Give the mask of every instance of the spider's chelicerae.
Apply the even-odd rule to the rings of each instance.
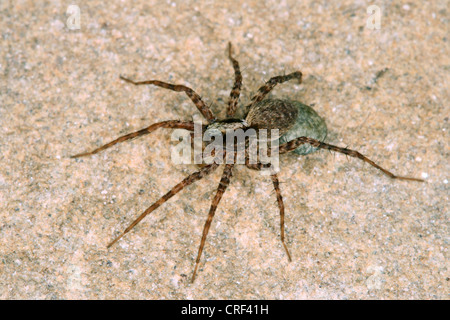
[[[185,92],[208,122],[207,126],[203,126],[203,132],[213,127],[224,133],[229,129],[239,129],[244,130],[255,129],[279,129],[280,136],[279,154],[295,151],[300,154],[305,154],[318,149],[324,149],[341,153],[360,159],[378,169],[391,178],[403,180],[424,181],[416,178],[397,176],[377,164],[357,151],[328,144],[323,142],[326,134],[326,128],[324,122],[311,108],[296,101],[273,99],[265,99],[268,93],[278,84],[294,79],[301,83],[302,73],[297,71],[287,75],[273,77],[260,87],[245,109],[247,113],[244,119],[233,119],[237,108],[242,84],[242,78],[238,61],[233,58],[231,43],[228,43],[228,56],[233,66],[235,78],[234,85],[231,91],[227,109],[227,119],[218,121],[209,108],[195,91],[183,85],[177,85],[155,80],[141,81],[137,82],[120,76],[122,80],[135,85],[153,85],[179,92]],[[191,174],[175,186],[147,209],[118,236],[106,246],[110,247],[131,230],[147,215],[159,207],[184,188],[210,174],[218,168],[221,164],[215,162],[202,166],[198,171]],[[212,201],[207,219],[204,225],[202,236],[191,280],[194,281],[209,229],[219,203],[230,181],[235,163],[226,162],[222,176],[215,195]],[[183,129],[194,132],[194,121],[167,120],[153,124],[148,127],[121,137],[90,152],[82,153],[72,156],[72,158],[78,158],[95,154],[118,143],[150,133],[159,128]],[[276,172],[271,171],[270,175],[275,192],[280,213],[280,235],[282,244],[290,262],[291,256],[285,242],[284,217],[284,206],[279,184],[279,180]],[[245,163],[248,168],[256,170],[267,168],[262,162],[250,163],[246,157]],[[308,150],[300,148],[308,146]]]

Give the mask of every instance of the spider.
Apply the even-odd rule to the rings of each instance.
[[[311,137],[302,135],[295,135],[297,131],[292,131],[295,126],[300,127],[307,125],[311,120],[309,113],[299,107],[299,103],[294,101],[275,99],[265,99],[268,93],[277,85],[296,78],[300,84],[302,80],[302,73],[298,71],[285,75],[272,77],[262,86],[258,90],[245,109],[247,113],[243,120],[233,118],[237,109],[242,85],[242,77],[238,61],[233,56],[231,43],[228,43],[228,57],[232,64],[234,71],[234,84],[231,91],[226,111],[228,119],[218,120],[196,92],[190,88],[183,85],[166,83],[158,80],[136,81],[120,76],[122,80],[134,85],[153,85],[178,92],[184,92],[192,101],[208,123],[203,130],[214,127],[224,132],[228,129],[279,129],[280,134],[294,134],[294,138],[279,145],[279,154],[287,153],[305,145],[309,145],[316,150],[323,149],[340,153],[357,158],[380,170],[389,177],[393,179],[423,182],[422,179],[394,175],[357,151],[332,145]],[[199,170],[189,175],[183,180],[177,184],[142,213],[120,234],[106,246],[109,248],[130,231],[142,220],[148,215],[186,187],[212,173],[221,165],[214,162],[200,167]],[[219,203],[230,182],[235,163],[226,163],[204,226],[192,276],[191,283],[195,280],[199,264],[211,224]],[[92,155],[125,141],[148,134],[159,128],[182,129],[194,132],[194,121],[168,120],[153,124],[143,129],[120,137],[92,151],[74,155],[70,158],[78,158]],[[285,242],[285,209],[280,189],[280,183],[277,173],[272,171],[270,175],[276,195],[277,202],[280,214],[280,238],[288,259],[292,261],[291,255]],[[260,162],[250,164],[247,158],[245,164],[249,169],[260,170],[269,166]],[[305,122],[299,122],[299,116],[303,116]]]

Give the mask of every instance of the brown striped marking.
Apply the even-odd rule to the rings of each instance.
[[[280,212],[280,225],[281,241],[288,257],[289,262],[293,261],[292,260],[289,251],[285,242],[285,226],[284,222],[285,214],[285,210],[283,201],[281,193],[279,186],[279,180],[277,174],[272,174],[271,177],[276,193],[277,201]]]
[[[258,91],[251,99],[252,102],[246,107],[246,110],[249,110],[250,107],[255,104],[262,100],[277,84],[281,84],[292,79],[298,79],[299,83],[300,84],[301,84],[302,78],[302,74],[299,70],[290,74],[281,76],[277,76],[273,77],[266,82],[266,84],[259,88]]]
[[[104,150],[118,143],[120,143],[152,132],[159,128],[172,128],[185,129],[190,131],[194,131],[194,122],[190,121],[169,120],[153,124],[146,128],[140,130],[120,137],[92,151],[78,154],[71,156],[71,158],[77,158],[92,155]]]
[[[219,166],[214,163],[203,167],[198,171],[191,174],[175,186],[147,209],[135,220],[117,237],[107,245],[107,248],[111,247],[114,244],[137,225],[143,218],[163,204],[168,200],[179,192],[186,187],[195,182],[199,180],[213,172]]]
[[[242,85],[242,77],[238,61],[232,57],[232,46],[230,41],[228,44],[228,55],[231,62],[232,62],[235,74],[235,80],[234,85],[230,93],[230,98],[228,103],[227,112],[227,117],[231,117],[235,114],[239,100],[240,93]]]
[[[315,147],[345,154],[352,157],[358,158],[378,169],[388,176],[393,179],[406,180],[423,182],[425,180],[416,178],[399,176],[395,175],[389,171],[383,168],[371,160],[360,153],[356,151],[346,148],[339,147],[322,142],[318,140],[306,137],[299,137],[284,144],[279,146],[279,154],[285,153],[291,151],[295,149],[301,145],[307,143]]]
[[[120,79],[135,85],[153,85],[175,91],[180,92],[184,91],[196,106],[203,116],[210,122],[215,121],[215,118],[210,109],[201,99],[201,98],[195,91],[188,87],[181,85],[171,84],[157,80],[152,80],[140,81],[136,82],[132,80],[126,78],[120,75]]]
[[[281,241],[288,257],[289,262],[292,261],[290,253],[285,242],[285,222],[284,224],[285,216],[285,209],[284,204],[279,185],[278,175],[275,172],[271,177],[274,187],[276,193],[277,201],[280,213],[280,227]],[[261,164],[263,163],[250,164],[247,157],[246,159],[246,166],[250,169],[259,171],[263,168],[270,168],[271,164]]]
[[[210,228],[212,220],[215,214],[218,205],[224,193],[230,182],[230,179],[232,175],[232,170],[235,164],[226,164],[215,196],[212,202],[208,216],[204,226],[200,245],[196,260],[196,262],[191,280],[192,284],[194,282],[198,266],[203,250],[208,232]]]

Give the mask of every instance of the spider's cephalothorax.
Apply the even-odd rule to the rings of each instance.
[[[230,130],[264,129],[269,130],[278,129],[280,137],[279,154],[294,151],[299,154],[306,154],[319,149],[325,149],[345,154],[349,156],[358,158],[380,170],[391,178],[404,180],[423,181],[421,179],[397,176],[378,165],[368,158],[356,151],[331,145],[323,142],[327,133],[325,123],[313,109],[297,101],[264,98],[277,85],[295,78],[301,83],[302,73],[298,71],[287,75],[277,76],[270,79],[260,88],[245,108],[248,112],[244,119],[232,119],[237,109],[242,83],[242,78],[238,62],[233,58],[231,45],[229,42],[228,51],[228,56],[234,68],[235,80],[227,108],[227,120],[217,120],[209,108],[202,100],[198,94],[191,89],[183,85],[176,85],[156,80],[152,80],[136,82],[120,76],[123,81],[136,85],[153,85],[175,91],[185,92],[209,123],[202,130],[216,129],[223,135]],[[106,246],[111,246],[131,230],[145,217],[187,186],[201,179],[215,170],[220,166],[214,162],[201,167],[198,171],[191,174],[175,186],[148,208],[119,235]],[[230,181],[234,164],[227,162],[224,166],[224,170],[205,223],[192,277],[192,282],[194,281],[209,229],[219,203]],[[172,128],[185,129],[193,132],[195,125],[193,121],[169,120],[153,124],[148,127],[121,137],[90,152],[80,153],[71,157],[76,158],[95,154],[116,144],[130,139],[150,133],[159,128]],[[270,176],[273,183],[280,212],[280,239],[290,262],[291,256],[285,242],[284,227],[284,206],[279,185],[279,180],[276,172],[271,172]],[[266,167],[262,162],[250,163],[244,162],[249,169],[260,170]]]
[[[249,128],[248,124],[245,120],[237,119],[225,119],[227,120],[213,122],[206,126],[206,130],[214,130],[219,131],[222,135],[226,134],[226,132],[230,130],[234,131],[240,129],[244,130],[248,128]]]

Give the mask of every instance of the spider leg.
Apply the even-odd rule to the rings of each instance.
[[[228,104],[227,111],[227,115],[228,117],[232,117],[235,113],[237,108],[237,105],[239,100],[240,92],[242,85],[242,77],[238,61],[232,57],[232,46],[230,41],[228,44],[228,56],[233,65],[235,76],[235,80],[234,85],[230,93],[230,98]]]
[[[315,147],[345,154],[352,157],[358,158],[378,169],[388,176],[393,179],[416,181],[423,182],[424,180],[416,178],[399,176],[395,175],[389,171],[383,168],[371,160],[360,153],[356,151],[346,148],[339,147],[322,142],[318,140],[306,137],[300,137],[279,146],[279,154],[285,153],[291,151],[295,149],[301,145],[307,143]]]
[[[201,179],[214,171],[219,165],[214,163],[203,167],[198,171],[191,174],[175,186],[158,200],[154,203],[148,208],[135,220],[118,236],[107,245],[107,248],[111,247],[114,244],[137,225],[143,218],[163,204],[168,200],[179,192],[186,187],[195,182]]]
[[[281,241],[287,254],[289,262],[293,261],[292,260],[289,251],[285,242],[285,230],[284,219],[285,215],[283,199],[281,193],[279,186],[279,181],[278,176],[276,173],[271,175],[271,177],[274,187],[276,194],[278,205],[280,212],[280,225]]]
[[[280,212],[280,227],[281,241],[288,257],[289,262],[293,261],[292,260],[289,251],[285,242],[285,223],[284,225],[285,211],[284,204],[279,185],[280,184],[277,173],[272,173],[271,177],[274,187],[276,193],[277,201]],[[270,164],[261,164],[263,163],[252,164],[248,163],[248,159],[246,159],[246,165],[249,169],[256,170],[260,170],[264,167],[270,167]]]
[[[266,82],[263,86],[259,88],[257,93],[251,98],[251,103],[246,107],[246,111],[247,110],[253,105],[261,101],[277,84],[281,84],[292,79],[298,79],[299,83],[300,84],[302,80],[302,73],[299,71],[297,71],[287,75],[273,77]]]
[[[211,223],[216,211],[218,205],[224,193],[230,182],[230,178],[232,174],[232,170],[235,164],[226,164],[215,196],[212,202],[208,216],[204,226],[201,241],[196,260],[195,266],[192,277],[191,282],[192,283],[194,282],[199,262],[202,254],[206,239]]]
[[[126,78],[120,75],[120,79],[135,85],[153,85],[179,92],[184,91],[196,106],[203,116],[210,122],[214,122],[215,118],[210,109],[201,99],[201,98],[195,91],[190,88],[183,85],[171,84],[157,80],[153,80],[139,81],[137,82]]]
[[[175,128],[184,129],[192,131],[194,130],[194,122],[190,121],[169,120],[153,124],[146,128],[140,130],[120,137],[92,151],[78,154],[71,156],[71,158],[77,158],[92,155],[104,150],[118,143],[124,142],[124,141],[138,137],[152,132],[159,128]]]

